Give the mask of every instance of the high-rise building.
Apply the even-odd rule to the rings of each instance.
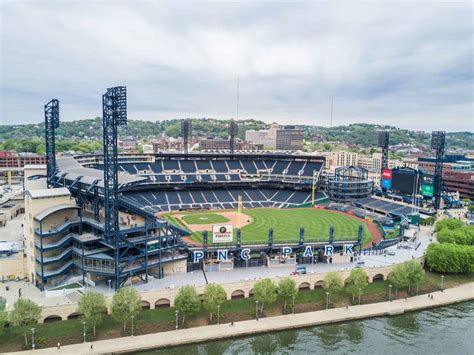
[[[283,129],[276,130],[276,149],[279,150],[294,151],[303,149],[304,131],[301,129],[297,129],[293,126],[287,126]]]
[[[265,149],[276,149],[276,137],[277,131],[280,127],[277,123],[272,123],[267,130],[247,130],[245,134],[245,140],[252,143],[259,144],[263,144]]]
[[[352,166],[350,165],[356,166],[357,164],[358,158],[358,154],[353,152],[341,151],[337,151],[335,152],[331,152],[329,158],[329,162],[330,166],[338,167],[343,166]]]

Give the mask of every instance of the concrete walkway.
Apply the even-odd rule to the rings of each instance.
[[[59,350],[53,348],[31,351],[21,352],[21,354],[97,354],[126,352],[187,344],[247,335],[296,328],[367,318],[401,314],[405,312],[419,310],[433,307],[442,306],[474,299],[474,281],[467,284],[440,292],[433,293],[435,299],[431,300],[427,295],[416,296],[391,302],[386,302],[349,307],[349,309],[341,308],[312,312],[264,318],[258,321],[254,320],[236,322],[233,327],[229,324],[215,325],[137,336],[64,346]],[[91,344],[93,344],[93,351],[91,351]]]

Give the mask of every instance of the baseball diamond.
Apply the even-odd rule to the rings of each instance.
[[[273,235],[274,241],[286,242],[299,240],[300,226],[304,228],[305,240],[328,240],[330,226],[334,226],[334,240],[341,240],[356,239],[358,226],[362,224],[364,228],[363,237],[364,244],[371,241],[373,237],[366,223],[350,215],[326,210],[306,208],[282,209],[245,209],[241,215],[242,243],[259,243],[268,241],[268,229],[273,227]],[[180,212],[163,216],[173,222],[178,222],[192,232],[192,239],[198,242],[202,242],[202,232],[206,229],[211,236],[212,224],[228,222],[237,227],[238,223],[238,215],[236,211],[209,212]]]

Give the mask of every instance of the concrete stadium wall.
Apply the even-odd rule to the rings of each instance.
[[[169,288],[161,290],[141,292],[142,304],[144,308],[151,309],[168,306],[173,307],[175,298],[180,288]],[[259,279],[246,281],[221,284],[226,292],[228,301],[234,298],[243,297],[247,298],[251,296],[254,285]],[[77,302],[64,305],[59,305],[51,307],[43,307],[41,323],[47,318],[56,316],[66,321],[70,317],[77,316]],[[299,275],[291,276],[295,281],[298,288],[308,288],[312,290],[316,287],[321,287],[323,280],[327,273],[315,273],[313,274]],[[388,275],[397,264],[383,267],[365,268],[370,282],[387,279]],[[344,281],[349,277],[351,269],[350,270],[339,271]],[[112,296],[107,296],[106,299],[108,307],[108,313],[111,313]],[[196,288],[199,295],[204,293],[205,286],[197,286]],[[277,284],[283,277],[278,277],[271,279]],[[424,264],[424,257],[417,259],[421,264]]]
[[[25,272],[26,268],[26,257],[24,257],[23,249],[19,252],[8,257],[0,257],[0,280],[4,279],[7,280],[9,276],[18,277],[22,279],[26,276]]]

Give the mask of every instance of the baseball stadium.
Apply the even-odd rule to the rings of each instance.
[[[149,277],[160,279],[174,274],[205,270],[230,270],[241,267],[273,267],[303,264],[353,262],[365,249],[380,250],[394,244],[399,240],[385,240],[385,228],[393,228],[394,220],[404,215],[396,213],[408,207],[388,202],[376,209],[372,203],[373,183],[362,168],[350,167],[338,170],[333,176],[324,171],[325,157],[312,155],[297,155],[286,152],[234,152],[233,144],[238,128],[234,121],[229,125],[230,151],[210,152],[185,152],[144,154],[119,154],[117,147],[117,130],[126,123],[126,87],[114,87],[103,96],[104,117],[103,124],[104,147],[103,154],[67,155],[55,156],[55,130],[59,125],[59,101],[53,100],[45,106],[46,169],[37,166],[25,167],[25,214],[25,237],[27,245],[32,247],[27,263],[28,277],[41,290],[53,288],[73,280],[119,288],[127,282],[148,282]],[[183,120],[185,147],[190,129],[188,120]]]

